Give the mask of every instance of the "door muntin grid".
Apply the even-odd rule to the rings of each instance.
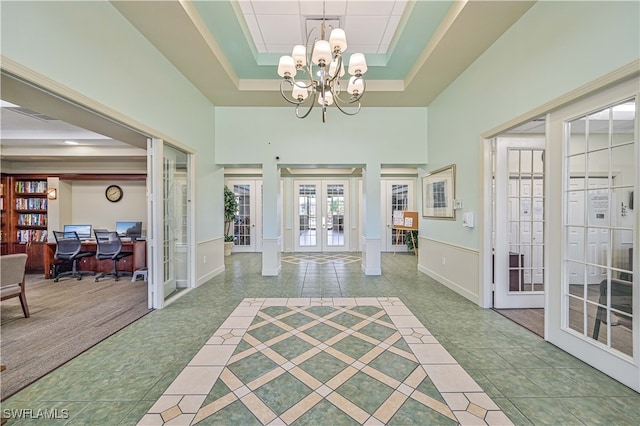
[[[300,184],[298,191],[299,227],[299,247],[315,247],[317,244],[317,186],[314,184]]]
[[[345,242],[345,189],[343,184],[327,184],[326,189],[326,223],[325,223],[327,235],[327,245],[335,247],[338,246],[344,246]]]
[[[633,280],[633,259],[636,211],[628,205],[637,180],[638,166],[635,127],[635,98],[582,116],[565,123],[565,207],[564,287],[563,292],[564,327],[582,335],[586,339],[617,353],[633,358],[632,306],[635,290]]]
[[[509,278],[508,292],[544,292],[544,150],[516,148],[508,148],[507,153],[509,176],[508,200],[507,205],[508,210],[509,250],[508,274]]]
[[[391,212],[408,210],[409,206],[409,185],[405,184],[391,184],[391,196],[390,200]],[[392,228],[389,245],[394,246],[405,246],[405,232],[394,228]]]
[[[235,215],[234,226],[234,244],[237,246],[249,246],[252,244],[251,237],[251,230],[252,226],[251,215],[251,185],[247,184],[233,184],[233,191],[238,202],[238,208]]]

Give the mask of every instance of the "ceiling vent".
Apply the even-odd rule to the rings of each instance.
[[[46,115],[41,113],[36,112],[26,108],[20,107],[10,107],[5,109],[39,120],[47,122],[50,121],[59,121],[59,120]]]

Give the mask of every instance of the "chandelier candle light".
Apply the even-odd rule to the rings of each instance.
[[[343,113],[349,115],[356,115],[360,110],[360,100],[364,94],[366,86],[363,74],[368,70],[364,54],[360,53],[355,53],[350,56],[348,71],[351,76],[347,85],[348,100],[341,98],[342,91],[340,77],[344,76],[343,55],[347,48],[346,36],[344,30],[337,28],[332,28],[329,41],[325,41],[325,19],[323,15],[321,26],[321,39],[315,38],[309,56],[307,56],[309,41],[313,32],[316,28],[312,28],[307,35],[306,46],[300,45],[294,46],[291,56],[281,56],[277,72],[283,79],[280,84],[280,91],[283,98],[292,104],[296,105],[296,117],[301,118],[307,117],[315,104],[316,98],[322,107],[322,121],[326,122],[326,108],[333,104]],[[294,80],[298,71],[306,72],[305,81]],[[307,105],[308,109],[302,115],[299,109],[300,105]],[[349,106],[357,107],[354,111],[345,110]],[[290,90],[290,94],[285,93],[285,88]]]

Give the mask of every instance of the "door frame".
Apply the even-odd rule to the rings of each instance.
[[[250,237],[252,244],[246,246],[234,245],[231,253],[250,252],[262,252],[263,248],[262,216],[263,212],[262,189],[263,179],[246,179],[230,177],[225,179],[225,184],[234,192],[233,185],[248,185],[250,193],[250,210],[251,230]],[[234,226],[234,236],[235,234],[235,221],[232,226]]]

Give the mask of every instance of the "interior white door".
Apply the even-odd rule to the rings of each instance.
[[[235,217],[233,233],[235,238],[233,252],[262,252],[262,180],[244,180],[228,179],[226,182],[227,186],[233,191],[238,201],[238,210]]]
[[[163,150],[163,199],[163,247],[164,259],[163,257],[164,295],[165,299],[174,293],[177,289],[176,270],[175,266],[176,256],[176,213],[175,209],[176,205],[176,168],[177,161],[175,151],[166,145]]]
[[[294,217],[295,229],[294,237],[295,241],[295,252],[334,252],[347,251],[349,246],[349,190],[349,180],[295,180],[294,185],[294,200],[293,204],[295,211]]]
[[[496,148],[495,231],[494,264],[494,307],[503,309],[508,308],[544,308],[544,166],[543,162],[545,143],[543,138],[517,139],[513,138],[497,138]]]
[[[392,252],[402,252],[407,251],[405,239],[405,232],[393,228],[393,212],[398,210],[403,211],[415,211],[415,181],[411,179],[381,179],[381,204],[382,228],[381,233],[383,240],[381,246],[381,251]]]

